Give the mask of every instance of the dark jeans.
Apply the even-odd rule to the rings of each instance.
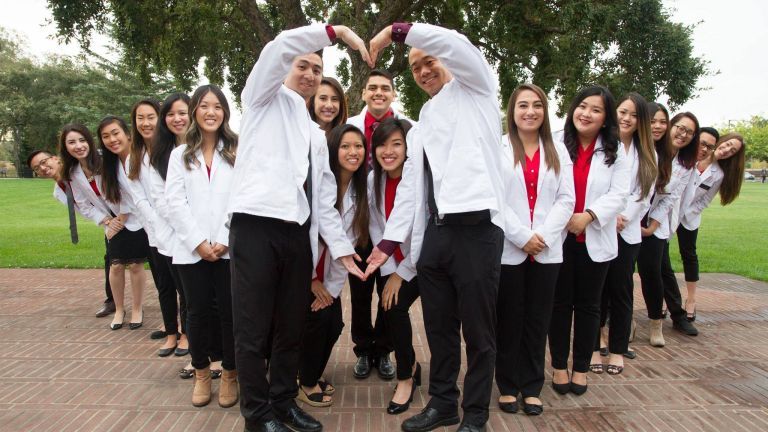
[[[413,374],[413,370],[416,360],[415,352],[413,347],[412,328],[411,319],[409,313],[409,309],[419,296],[419,286],[416,276],[410,281],[403,281],[399,291],[397,304],[392,305],[389,310],[384,312],[384,317],[389,335],[390,335],[393,344],[397,368],[397,380],[405,380],[411,378]],[[382,285],[385,285],[390,275],[382,277]]]
[[[633,295],[634,283],[633,276],[635,264],[641,247],[640,243],[636,244],[628,244],[619,234],[618,239],[618,256],[610,262],[602,296],[601,317],[600,326],[605,326],[610,311],[609,330],[609,352],[616,354],[623,354],[627,352],[628,348],[633,312]],[[600,348],[599,330],[595,342],[595,351]]]
[[[358,357],[366,355],[374,359],[390,353],[393,349],[384,320],[384,312],[381,306],[380,298],[384,285],[378,270],[373,277],[369,277],[365,282],[350,274],[348,278],[350,288],[351,306],[351,334],[355,353]],[[364,248],[355,248],[362,261],[357,265],[365,272],[366,261],[373,247],[369,245]],[[376,317],[373,324],[371,318],[371,304],[373,297],[374,285],[378,296],[376,304]]]
[[[563,261],[557,281],[549,333],[549,343],[553,369],[567,369],[567,363],[570,351],[571,326],[573,322],[573,372],[587,373],[593,349],[595,335],[599,331],[601,295],[610,262],[594,262],[590,257],[585,243],[576,242],[575,236],[568,234],[563,246]]]
[[[161,312],[166,333],[169,335],[174,335],[178,333],[183,333],[186,326],[186,302],[183,294],[183,290],[179,285],[177,288],[174,272],[170,258],[163,255],[154,247],[150,247],[149,261],[154,282],[158,292],[158,298]],[[181,309],[181,331],[179,331],[177,320],[177,316]],[[177,294],[179,299],[177,304]]]
[[[546,341],[552,312],[554,293],[558,275],[561,264],[542,264],[526,258],[520,265],[502,265],[498,296],[497,313],[497,334],[496,381],[501,395],[517,396],[521,392],[523,397],[539,397],[544,383],[544,372]]]
[[[274,410],[285,411],[295,405],[294,399],[297,395],[297,376],[299,369],[299,354],[302,334],[311,299],[312,255],[309,234],[309,222],[299,225],[274,219],[239,213],[235,213],[230,220],[230,249],[232,269],[232,292],[235,345],[241,394],[240,408],[247,425],[255,430],[256,422],[274,419]]]
[[[299,378],[301,386],[314,387],[322,376],[333,350],[334,345],[338,340],[344,326],[342,315],[341,298],[336,298],[331,305],[314,312],[308,310],[301,344],[299,362]]]
[[[665,301],[673,320],[680,319],[686,315],[682,305],[679,288],[670,262],[668,241],[652,235],[643,238],[641,247],[637,262],[638,270],[641,280],[643,296],[646,304],[649,319],[662,319],[662,308]]]
[[[493,380],[496,350],[496,308],[503,242],[503,231],[488,220],[474,225],[445,225],[437,226],[431,222],[427,226],[420,256],[417,267],[427,341],[431,352],[429,393],[431,398],[427,406],[446,414],[457,412],[459,390],[456,384],[461,364],[461,341],[462,331],[466,345],[467,366],[462,404],[464,419],[474,423],[485,423],[487,419]]]
[[[189,341],[189,348],[193,367],[200,370],[210,365],[210,348],[216,344],[211,338],[220,337],[223,349],[222,368],[235,371],[236,367],[234,348],[233,331],[230,267],[229,260],[220,259],[214,262],[202,260],[194,264],[177,266],[187,300],[187,334]],[[211,302],[215,299],[218,306],[219,327],[216,335],[212,329],[213,321],[211,317]]]
[[[676,231],[677,235],[679,249],[684,270],[685,280],[687,282],[697,282],[699,279],[699,263],[696,248],[698,229],[692,230],[693,231],[687,229],[681,224]]]

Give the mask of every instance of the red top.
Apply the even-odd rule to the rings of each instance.
[[[528,199],[531,223],[533,221],[534,211],[537,198],[537,190],[540,160],[540,152],[538,148],[531,159],[526,154],[526,163],[523,171]]]
[[[575,197],[575,203],[574,214],[583,212],[585,208],[585,202],[587,185],[592,156],[594,154],[597,138],[597,136],[586,149],[579,143],[578,148],[577,159],[573,166],[574,179]],[[583,233],[576,237],[576,242],[585,242],[585,234]]]
[[[91,180],[90,179],[89,183],[92,189],[97,196],[101,196],[95,181],[95,179]]]
[[[385,219],[389,220],[388,219],[392,210],[394,206],[395,199],[397,187],[402,178],[400,177],[393,179],[388,176],[386,177],[385,194]],[[398,264],[402,261],[404,257],[401,250],[399,244],[395,249],[393,253],[395,260]]]
[[[367,162],[369,167],[371,167],[372,161],[372,135],[375,130],[382,121],[389,117],[391,117],[394,115],[392,110],[390,109],[379,119],[377,119],[367,110],[364,119],[364,132],[366,140],[368,153]]]
[[[319,280],[320,282],[324,282],[324,265],[326,253],[326,249],[322,247],[322,252],[315,270],[316,270],[316,276],[315,280]]]
[[[207,173],[209,181],[210,180],[211,172],[211,167],[210,167],[206,165]]]

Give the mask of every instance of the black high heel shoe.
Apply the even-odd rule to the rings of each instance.
[[[570,392],[571,390],[570,376],[568,373],[568,382],[564,383],[555,383],[554,380],[554,372],[553,375],[552,388],[558,393],[562,395],[564,395]]]
[[[408,400],[405,404],[400,404],[390,400],[387,410],[387,414],[395,415],[404,412],[408,410],[411,402],[412,402],[416,387],[421,386],[421,367],[419,363],[416,364],[416,369],[412,377],[412,383],[410,395]]]
[[[132,322],[129,323],[129,328],[130,330],[134,330],[139,328],[142,327],[143,323],[143,309],[141,313],[141,318],[140,322],[136,323]]]
[[[110,325],[110,329],[113,330],[117,330],[121,328],[122,328],[123,324],[122,320],[123,321],[125,317],[125,311],[123,311],[123,315],[121,319],[120,323],[111,323]]]

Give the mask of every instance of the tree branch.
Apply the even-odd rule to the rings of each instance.
[[[258,7],[256,0],[240,0],[240,6],[243,14],[250,24],[251,24],[252,29],[256,32],[263,45],[270,41],[276,36],[273,28],[263,15]]]

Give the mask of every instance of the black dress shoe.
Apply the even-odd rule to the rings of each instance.
[[[684,317],[682,317],[673,321],[673,328],[689,336],[698,336],[698,331],[695,326]]]
[[[176,347],[174,351],[174,355],[179,357],[188,355],[189,353],[189,349],[187,348],[180,348]]]
[[[412,402],[416,387],[421,385],[421,367],[418,362],[416,365],[416,370],[412,377],[413,380],[410,395],[408,401],[402,405],[391,400],[389,403],[386,413],[394,415],[407,411],[411,402]]]
[[[162,348],[158,350],[157,355],[160,357],[165,357],[169,356],[175,351],[176,347],[175,345],[174,347],[166,348]]]
[[[153,331],[150,335],[150,339],[155,340],[166,338],[167,335],[165,331],[157,330],[155,331]]]
[[[361,355],[358,359],[353,369],[353,376],[358,379],[362,379],[366,378],[370,375],[371,371],[371,362],[370,358],[366,355]]]
[[[379,357],[377,363],[377,368],[379,377],[384,380],[390,380],[394,378],[396,370],[390,359],[389,354]]]
[[[538,404],[529,404],[524,401],[523,402],[523,411],[526,415],[537,416],[542,414],[543,412],[543,406]]]
[[[588,386],[586,385],[582,385],[571,382],[570,385],[570,391],[576,395],[583,395],[587,390]]]
[[[498,405],[501,410],[507,413],[514,414],[518,412],[519,408],[519,403],[517,399],[513,402],[498,402]]]
[[[465,419],[461,424],[457,430],[457,432],[486,432],[486,427],[484,422],[482,425],[477,425]]]
[[[458,424],[460,420],[458,414],[456,413],[443,414],[434,408],[426,407],[419,413],[405,420],[401,426],[402,430],[406,432],[427,432],[435,429],[441,426],[446,426]]]
[[[275,413],[279,420],[292,429],[299,432],[321,432],[323,427],[321,423],[297,406],[293,406],[283,413]]]
[[[249,427],[247,424],[245,427],[244,432],[291,432],[291,430],[278,420],[273,419],[265,422],[260,422],[256,425]]]
[[[110,302],[108,301],[103,303],[102,307],[96,312],[96,317],[102,317],[106,316],[115,312],[116,310],[114,302]]]

